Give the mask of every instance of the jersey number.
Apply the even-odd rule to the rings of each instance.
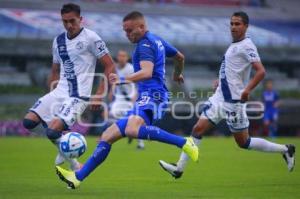
[[[143,96],[142,95],[141,100],[138,101],[138,105],[141,106],[143,106],[149,103],[150,97],[148,96]]]
[[[237,121],[238,121],[236,112],[232,112],[226,111],[227,118],[230,123],[237,123]]]

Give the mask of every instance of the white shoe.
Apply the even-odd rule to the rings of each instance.
[[[179,171],[176,164],[172,163],[168,163],[162,160],[160,160],[159,163],[162,168],[170,174],[176,179],[180,178],[182,176],[183,172],[184,171]]]
[[[294,149],[297,148],[293,145],[289,144],[285,146],[288,148],[288,151],[283,154],[283,157],[287,164],[288,168],[288,169],[290,172],[294,170],[293,169],[295,165],[295,154],[296,150]]]
[[[144,141],[139,139],[138,138],[138,142],[137,149],[144,149],[145,148]]]

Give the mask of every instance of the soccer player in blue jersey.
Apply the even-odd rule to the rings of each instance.
[[[198,149],[191,138],[187,139],[176,135],[171,134],[159,128],[151,125],[154,121],[162,117],[168,101],[167,89],[165,85],[165,57],[173,57],[175,64],[175,69],[173,75],[173,80],[179,83],[183,83],[183,77],[182,72],[184,65],[184,56],[175,48],[159,37],[148,31],[144,17],[142,13],[134,11],[125,16],[123,20],[123,28],[129,41],[136,44],[132,59],[135,72],[125,77],[119,77],[115,74],[110,74],[109,78],[111,83],[116,83],[133,82],[137,83],[138,89],[138,98],[133,109],[127,113],[127,116],[119,120],[105,131],[101,137],[100,141],[92,156],[87,161],[81,169],[75,172],[65,170],[58,166],[56,167],[57,173],[61,180],[67,183],[70,188],[77,188],[83,180],[99,165],[105,160],[109,153],[113,143],[126,136],[134,138],[154,140],[174,145],[182,149],[192,160],[197,161],[198,157]]]
[[[263,100],[265,109],[264,112],[264,119],[263,117],[264,122],[264,126],[267,132],[267,136],[268,135],[271,137],[276,137],[277,133],[278,110],[279,102],[279,96],[277,92],[273,89],[273,81],[271,80],[267,80],[265,84],[265,89],[263,93]]]
[[[25,116],[23,122],[23,126],[28,129],[33,129],[42,122],[45,127],[45,133],[50,141],[58,147],[62,132],[68,130],[76,121],[87,107],[91,94],[96,64],[97,60],[103,65],[107,76],[114,69],[114,63],[104,42],[98,34],[93,31],[81,26],[82,19],[80,6],[72,3],[63,5],[61,9],[61,18],[66,31],[56,37],[53,42],[52,53],[53,57],[52,70],[50,78],[50,85],[57,81],[58,82],[54,89],[42,97],[33,105]],[[66,161],[70,163],[70,167],[73,171],[79,169],[81,165],[77,160],[68,158],[59,152],[55,160],[55,165],[63,164]],[[105,91],[102,83],[97,90],[98,96]],[[92,98],[94,104],[101,98]]]

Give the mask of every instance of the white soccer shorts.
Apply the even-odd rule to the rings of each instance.
[[[59,118],[63,120],[68,127],[71,127],[78,119],[84,111],[88,105],[88,102],[78,98],[72,97],[58,97],[54,94],[51,92],[36,100],[38,101],[30,108],[30,111],[35,112],[42,120],[48,124],[55,118]]]
[[[213,124],[217,124],[223,119],[225,119],[227,124],[229,128],[232,133],[240,132],[248,128],[249,126],[249,122],[246,111],[246,104],[244,103],[231,103],[225,102],[221,100],[214,96],[212,96],[206,103],[206,108],[205,106],[204,110],[201,115],[202,118],[206,118],[210,120]]]

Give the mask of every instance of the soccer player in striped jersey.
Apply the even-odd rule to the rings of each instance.
[[[52,72],[50,78],[50,83],[58,82],[55,89],[42,97],[30,108],[23,121],[24,127],[28,129],[34,129],[38,124],[43,123],[45,128],[45,133],[49,139],[57,146],[62,135],[62,131],[68,130],[80,116],[86,108],[90,100],[95,70],[96,62],[100,61],[105,68],[106,75],[113,70],[114,63],[104,42],[97,33],[81,26],[82,19],[79,6],[71,3],[63,5],[61,12],[62,21],[66,31],[61,34],[54,39],[52,53],[53,57]],[[80,168],[80,163],[75,159],[69,159],[59,152],[54,163],[60,166],[66,159],[70,164],[71,169],[75,170]],[[105,90],[102,83],[98,88],[96,94],[101,94]],[[92,98],[95,102],[101,98]]]
[[[197,123],[194,125],[192,133],[192,138],[196,144],[199,144],[203,134],[217,124],[223,119],[225,119],[228,126],[233,135],[238,146],[244,149],[257,151],[278,153],[282,154],[287,164],[289,172],[293,170],[295,162],[295,146],[278,144],[259,138],[250,137],[248,132],[249,122],[246,112],[246,106],[245,102],[248,100],[250,92],[262,81],[265,75],[265,70],[262,64],[256,47],[250,38],[246,37],[246,32],[248,27],[249,21],[248,15],[244,12],[237,12],[232,15],[230,24],[232,37],[233,41],[227,50],[223,58],[220,69],[218,86],[213,96],[210,97],[207,102],[204,110]],[[168,163],[164,161],[160,160],[159,163],[162,168],[176,178],[180,178],[183,172],[189,158],[184,152],[182,152],[180,158],[176,164]],[[250,80],[250,72],[252,68],[255,70],[255,75]]]

